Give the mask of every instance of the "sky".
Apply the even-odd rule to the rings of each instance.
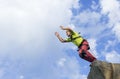
[[[77,32],[80,32],[83,37],[88,40],[89,44],[91,48],[89,51],[99,60],[115,63],[120,63],[120,52],[119,54],[120,48],[120,14],[119,16],[120,10],[120,0],[51,0],[15,0],[0,0],[0,56],[0,79],[87,79],[87,76],[90,70],[90,63],[82,59],[78,56],[77,47],[71,43],[66,43],[64,44],[59,42],[59,41],[54,34],[57,30],[63,38],[66,38],[66,35],[64,31],[60,29],[60,25],[71,28]]]

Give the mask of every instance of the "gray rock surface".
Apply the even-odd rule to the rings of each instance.
[[[91,66],[89,74],[87,79],[120,79],[120,64],[114,63],[105,62],[103,61],[95,60],[92,64],[91,62]]]

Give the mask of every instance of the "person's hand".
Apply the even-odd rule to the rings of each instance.
[[[58,38],[59,34],[58,31],[57,33],[56,31],[55,34]]]
[[[61,29],[64,30],[64,26],[60,26]]]

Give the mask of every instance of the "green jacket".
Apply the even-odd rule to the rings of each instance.
[[[72,36],[66,39],[67,42],[71,42],[77,46],[78,46],[82,43],[83,39],[80,35],[79,33],[73,31],[72,33],[71,31],[72,35]]]

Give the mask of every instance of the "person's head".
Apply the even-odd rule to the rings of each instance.
[[[69,38],[71,36],[71,32],[68,30],[66,30],[66,34]]]

